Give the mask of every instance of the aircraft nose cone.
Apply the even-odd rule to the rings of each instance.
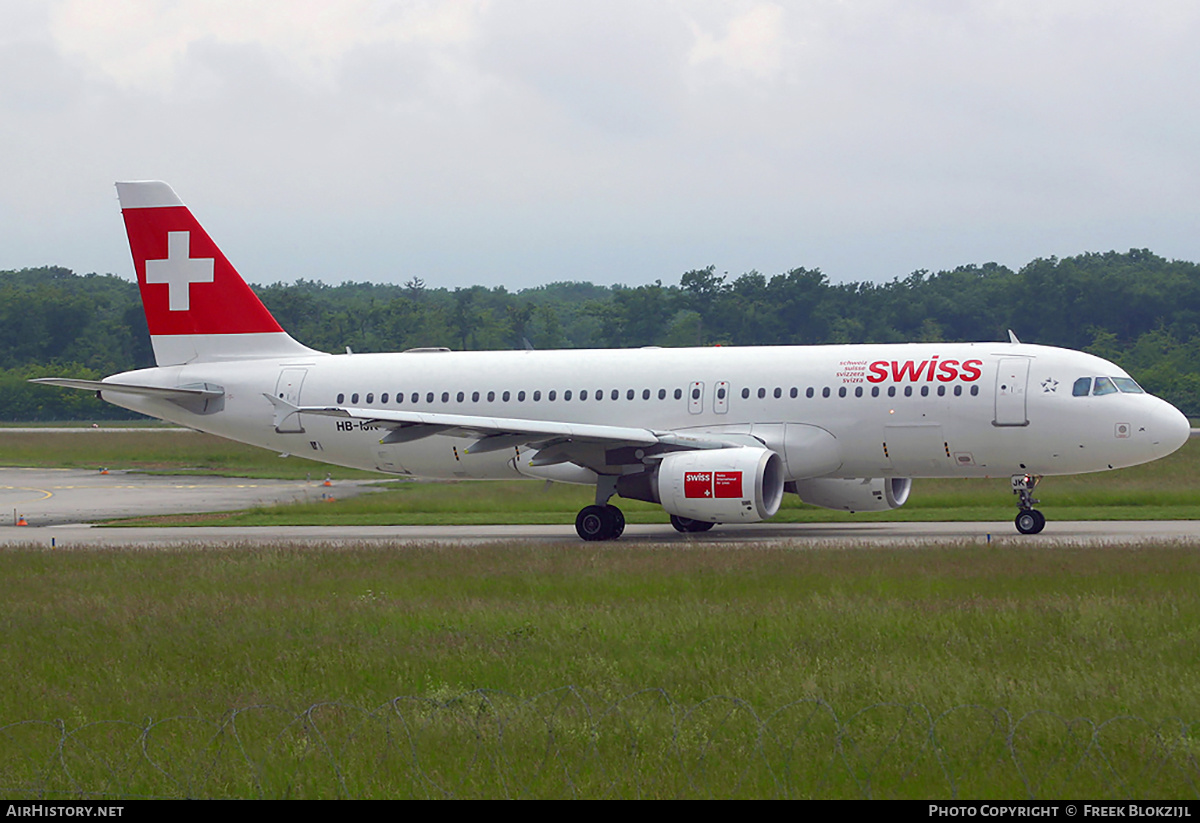
[[[1155,450],[1160,458],[1176,451],[1186,443],[1190,436],[1191,431],[1189,419],[1172,405],[1164,401],[1160,401],[1161,405],[1157,410],[1152,421],[1153,428],[1152,432],[1155,439]]]

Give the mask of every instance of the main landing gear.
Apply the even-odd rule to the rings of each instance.
[[[1039,511],[1031,507],[1040,501],[1033,497],[1033,491],[1042,477],[1025,474],[1027,475],[1014,475],[1011,480],[1013,493],[1019,495],[1019,504],[1020,510],[1015,519],[1015,524],[1018,531],[1023,534],[1036,534],[1041,532],[1045,526],[1046,517]]]
[[[579,512],[576,519],[576,529],[579,537],[586,541],[598,541],[611,540],[620,537],[625,528],[625,519],[621,510],[615,506],[609,505],[592,505],[586,507]]]
[[[626,522],[622,510],[607,503],[616,492],[617,476],[599,475],[596,489],[595,504],[583,508],[578,514],[576,520],[576,530],[580,538],[586,541],[605,541],[619,538],[625,529]]]

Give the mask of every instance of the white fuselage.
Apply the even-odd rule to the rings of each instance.
[[[163,399],[105,392],[105,399],[134,410],[239,441],[339,465],[421,477],[497,479],[532,474],[517,447],[472,455],[463,453],[476,438],[438,434],[395,445],[379,442],[386,431],[358,421],[302,413],[280,423],[267,393],[296,405],[433,412],[504,418],[641,427],[656,432],[744,434],[786,452],[787,477],[973,477],[1086,473],[1137,464],[1170,454],[1187,439],[1189,423],[1173,406],[1144,392],[1075,396],[1073,386],[1081,378],[1128,376],[1114,364],[1081,352],[1016,343],[975,343],[782,347],[462,352],[327,355],[225,360],[136,371],[110,377],[110,381],[158,386],[216,385],[224,389],[222,401],[199,413]],[[554,479],[590,481],[565,472]],[[825,445],[810,448],[817,429]]]

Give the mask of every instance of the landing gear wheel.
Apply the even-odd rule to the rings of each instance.
[[[601,541],[615,539],[623,533],[625,525],[625,519],[623,513],[616,506],[603,506],[594,505],[586,507],[579,512],[576,519],[576,527],[577,533],[584,541]]]
[[[1023,534],[1038,534],[1044,529],[1046,521],[1045,516],[1039,511],[1035,509],[1022,510],[1016,517],[1015,522],[1017,530]]]
[[[670,521],[675,530],[682,533],[695,533],[704,532],[710,530],[715,524],[711,522],[686,518],[675,515],[670,515]]]

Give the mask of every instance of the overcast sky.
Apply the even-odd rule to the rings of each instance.
[[[801,2],[742,0],[425,0],[0,0],[0,269],[53,264],[132,277],[113,181],[162,178],[172,185],[247,279],[402,282],[418,275],[430,286],[503,285],[513,290],[564,279],[637,285],[712,264],[732,277],[753,269],[771,275],[801,266],[821,269],[835,281],[875,280],[993,260],[1016,268],[1036,257],[1147,247],[1164,256],[1200,262],[1200,2],[1105,0],[812,0]]]

